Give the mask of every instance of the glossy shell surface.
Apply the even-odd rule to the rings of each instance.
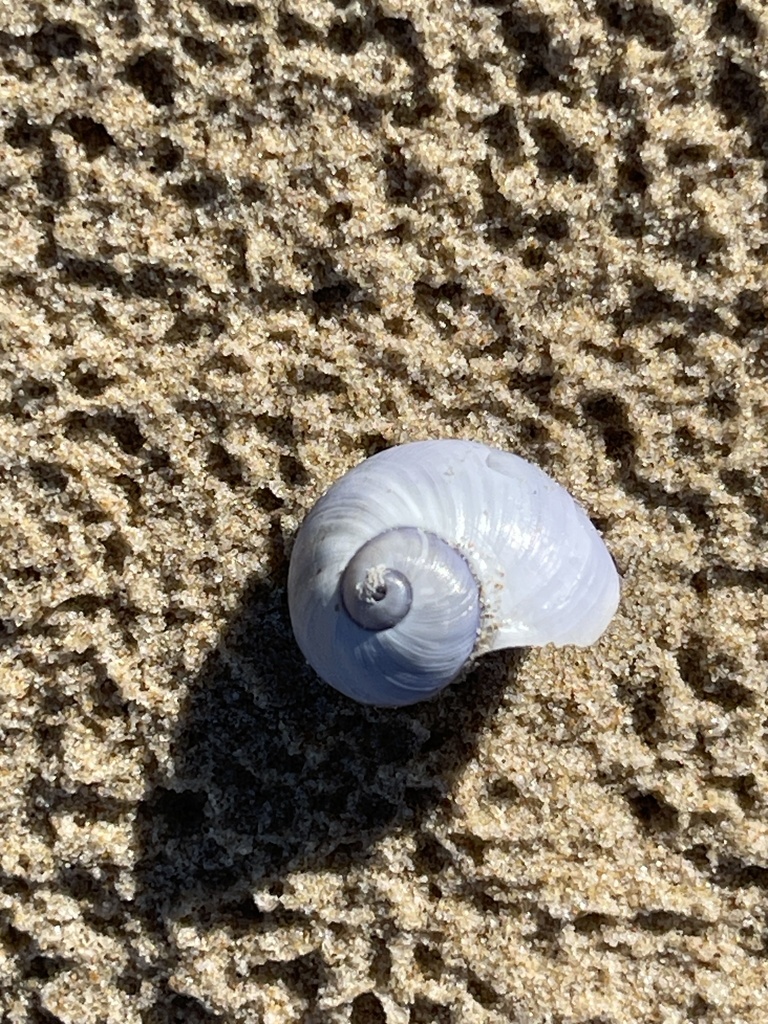
[[[516,455],[464,440],[437,440],[400,445],[369,458],[338,480],[314,506],[299,531],[291,558],[288,585],[289,608],[296,639],[304,655],[320,677],[357,701],[382,706],[407,705],[431,696],[452,681],[472,658],[492,649],[547,644],[591,645],[605,630],[619,604],[619,578],[612,559],[596,529],[569,493],[539,468]],[[372,629],[364,608],[360,625],[356,595],[370,604],[388,589],[379,581],[388,568],[405,577],[411,589],[410,604],[400,593],[387,595],[400,610],[391,619],[385,611]],[[345,584],[345,571],[358,553],[355,582]],[[362,550],[373,542],[369,571]]]

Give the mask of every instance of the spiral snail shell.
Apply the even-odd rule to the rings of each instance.
[[[291,621],[299,647],[320,678],[361,703],[401,707],[428,698],[452,682],[472,659],[489,650],[551,643],[586,646],[599,639],[617,609],[620,587],[613,560],[594,526],[568,492],[537,467],[518,456],[463,439],[407,443],[368,458],[331,486],[309,513],[296,538],[289,569],[288,596]]]

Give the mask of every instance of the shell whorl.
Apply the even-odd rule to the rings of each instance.
[[[490,649],[550,643],[588,645],[605,630],[618,605],[619,581],[611,556],[584,512],[562,487],[538,468],[512,454],[467,441],[444,440],[412,443],[388,450],[366,460],[335,483],[311,510],[297,536],[289,571],[288,591],[291,619],[300,648],[320,677],[360,702],[388,706],[410,704],[434,694],[455,678],[469,659]]]
[[[418,528],[403,527],[383,531],[356,551],[342,569],[332,620],[321,613],[318,619],[330,629],[333,643],[313,647],[312,663],[320,675],[337,685],[337,680],[344,679],[343,691],[363,702],[390,705],[414,703],[442,689],[456,677],[473,653],[480,624],[479,587],[463,557],[440,537]]]

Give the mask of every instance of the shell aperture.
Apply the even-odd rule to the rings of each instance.
[[[515,455],[469,441],[443,440],[410,443],[386,450],[364,461],[331,486],[309,513],[296,538],[288,576],[289,609],[295,636],[304,655],[321,678],[361,703],[398,707],[428,698],[453,681],[473,658],[491,649],[546,644],[591,644],[602,634],[617,609],[620,583],[612,558],[591,522],[567,491],[536,466]]]

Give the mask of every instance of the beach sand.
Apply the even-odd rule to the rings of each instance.
[[[0,680],[0,1019],[11,1024],[343,1024],[684,1024],[762,1024],[768,1017],[768,673],[766,544],[768,9],[761,0],[525,0],[487,3],[180,0],[0,2],[0,417],[2,637]],[[402,441],[438,437],[470,437],[529,457],[571,490],[602,531],[625,579],[619,616],[594,648],[494,653],[435,701],[399,712],[359,708],[317,680],[298,652],[287,619],[285,585],[292,538],[308,509],[336,477],[368,455]]]

